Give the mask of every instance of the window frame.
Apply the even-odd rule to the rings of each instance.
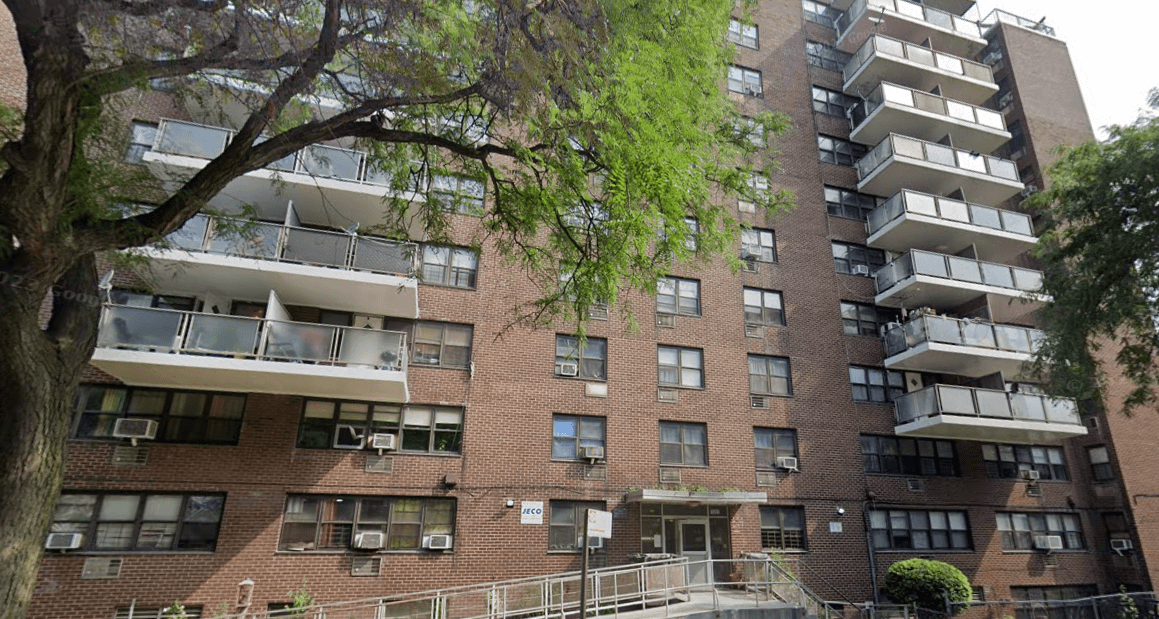
[[[358,451],[364,449],[368,435],[376,433],[389,433],[396,435],[396,454],[419,454],[461,457],[465,410],[461,407],[438,406],[421,404],[406,404],[306,397],[303,401],[295,447],[299,449],[320,449],[344,451]],[[427,435],[427,450],[407,449],[407,414],[409,410],[430,409],[429,426],[410,425],[410,431]],[[363,433],[359,447],[334,447],[335,439],[339,426],[351,426]],[[439,428],[438,413],[458,413],[457,428]],[[332,405],[330,418],[309,416],[312,402]],[[348,411],[362,406],[366,407],[365,417],[360,421],[350,417],[342,418],[343,405],[349,405]],[[324,431],[327,443],[322,446],[306,440],[309,435],[319,436]],[[437,445],[446,443],[451,449],[436,449]],[[386,419],[376,419],[376,415],[383,417],[394,417],[393,421]],[[419,427],[426,427],[422,432]]]
[[[755,469],[760,471],[777,470],[777,459],[783,457],[789,457],[798,458],[797,430],[787,428],[753,427]],[[759,444],[761,435],[767,435],[769,446],[765,448]],[[789,443],[791,448],[786,448],[785,443]],[[768,464],[761,464],[767,460]]]
[[[1019,479],[1022,470],[1035,470],[1039,472],[1041,481],[1053,481],[1070,482],[1070,477],[1066,462],[1065,452],[1061,447],[1041,445],[1019,445],[995,443],[983,443],[981,447],[984,465],[987,471],[987,477],[994,479]],[[1035,450],[1042,450],[1043,461],[1039,461]],[[1052,454],[1056,455],[1059,462],[1052,462]],[[1062,475],[1057,474],[1061,471]]]
[[[145,153],[152,151],[159,132],[159,123],[137,120],[133,120],[130,125],[129,142],[122,159],[126,163],[133,165],[144,165],[143,158]],[[146,142],[140,140],[150,135],[152,139]]]
[[[107,553],[117,554],[128,553],[164,553],[215,552],[221,533],[221,525],[225,510],[227,494],[223,492],[187,492],[81,491],[65,490],[55,505],[50,533],[81,533],[84,537],[80,552]],[[172,523],[173,527],[169,548],[140,547],[144,526],[151,523],[156,524]],[[102,523],[113,525],[129,525],[131,529],[128,547],[98,547],[99,531]],[[155,518],[146,519],[147,506],[151,497],[181,497],[175,520]],[[106,500],[110,497],[136,497],[133,519],[101,519]],[[88,518],[60,518],[61,500],[70,497],[94,497]],[[195,498],[204,499],[219,499],[216,521],[189,520],[190,501]],[[212,525],[212,538],[201,547],[180,547],[187,526],[192,528],[199,525]]]
[[[1116,478],[1108,447],[1105,445],[1093,445],[1086,447],[1087,458],[1091,468],[1092,480],[1097,483],[1113,482]],[[1095,454],[1101,450],[1102,454],[1100,461],[1095,461]]]
[[[814,112],[848,119],[848,111],[857,104],[860,100],[845,93],[816,85],[812,85],[812,104]],[[833,111],[837,108],[840,112]]]
[[[727,87],[728,91],[745,96],[749,96],[757,98],[763,98],[763,76],[760,70],[748,68],[740,65],[732,64],[728,68]],[[755,83],[756,88],[752,90],[751,86]],[[746,90],[746,86],[751,87]]]
[[[749,374],[749,393],[753,395],[780,397],[791,397],[793,394],[791,364],[789,357],[768,355],[747,354]],[[767,391],[754,390],[753,382],[755,376],[763,376],[768,387]],[[783,392],[775,391],[773,384],[775,379],[784,381],[785,387]],[[765,373],[754,373],[754,361],[763,365]],[[775,372],[783,362],[783,375],[774,373]]]
[[[741,228],[741,247],[742,255],[747,257],[743,258],[765,263],[777,263],[776,233],[773,229],[752,227],[754,228]],[[755,257],[750,258],[746,256],[746,250]]]
[[[552,437],[551,460],[572,462],[585,460],[581,455],[581,447],[590,446],[601,447],[605,449],[605,459],[607,455],[606,437],[607,423],[607,418],[602,416],[576,415],[553,413],[552,418]],[[556,424],[562,422],[566,423],[570,421],[574,422],[575,432],[574,436],[558,433]],[[598,427],[600,438],[597,439],[591,436],[585,436],[584,431],[585,424]],[[565,445],[565,441],[570,443],[569,449],[575,453],[570,457],[557,451],[557,446]]]
[[[855,336],[867,336],[881,338],[881,328],[892,322],[900,323],[900,313],[892,309],[874,305],[840,300],[839,305],[844,335]],[[856,317],[850,319],[847,315],[848,311],[853,311]],[[865,316],[868,310],[873,313],[872,319]],[[850,333],[850,326],[854,327],[856,333]]]
[[[157,436],[154,441],[158,443],[235,446],[239,443],[242,428],[244,424],[248,394],[227,392],[149,388],[122,385],[90,383],[79,385],[74,406],[74,419],[70,437],[75,440],[118,441],[112,434],[112,426],[107,427],[108,435],[80,434],[87,429],[87,417],[109,418],[113,425],[116,419],[131,418],[151,419],[158,423]],[[129,412],[134,394],[140,392],[155,392],[165,394],[165,400],[160,414]],[[201,414],[197,416],[174,415],[174,402],[179,394],[191,394],[204,397]],[[91,394],[100,391],[107,392],[120,391],[124,392],[117,411],[87,408]],[[212,421],[233,425],[231,440],[210,440],[206,438],[208,427]],[[211,416],[220,401],[236,400],[240,398],[240,414],[237,418]],[[197,429],[199,438],[192,436],[187,430],[180,432],[180,438],[169,438],[170,428],[190,420]],[[93,426],[94,432],[101,426],[99,419]],[[227,406],[222,404],[221,409],[225,410]]]
[[[704,389],[705,385],[703,349],[697,348],[664,345],[660,344],[658,348],[658,383],[660,387],[691,389]],[[660,356],[665,349],[676,352],[677,366],[661,364]],[[663,368],[675,368],[679,380],[675,383],[668,383],[663,380]],[[698,371],[699,384],[684,384],[684,374],[685,370],[694,370]],[[686,352],[691,353],[695,352],[699,359],[699,366],[684,366],[684,356]]]
[[[477,289],[479,270],[479,253],[469,248],[455,246],[428,244],[423,244],[420,268],[421,280],[424,284],[471,290]],[[430,262],[428,258],[437,257],[440,252],[448,252],[445,264],[437,262]],[[470,268],[455,264],[460,257],[469,258],[471,263]],[[439,276],[432,278],[428,274],[437,272]]]
[[[818,41],[806,40],[805,53],[808,65],[825,70],[834,71],[840,73],[843,67],[848,63],[852,56],[837,49],[833,46]]]
[[[458,174],[448,173],[446,174],[432,174],[428,192],[428,200],[439,208],[449,213],[461,214],[477,217],[483,215],[486,196],[486,183],[474,177]],[[478,186],[478,194],[463,186],[473,184]],[[439,187],[440,181],[446,184]]]
[[[702,316],[701,295],[701,280],[668,276],[658,278],[656,294],[656,313],[663,314],[697,317]],[[685,286],[695,286],[695,292],[692,296],[682,293]],[[673,298],[670,304],[664,301],[662,306],[662,300],[669,297]],[[694,308],[690,307],[686,300],[694,301]]]
[[[886,256],[884,251],[858,244],[831,240],[831,251],[833,255],[835,269],[838,273],[862,277],[873,277],[874,272],[887,264]],[[863,264],[869,268],[869,274],[864,276],[853,273],[853,267]],[[862,252],[864,259],[855,259],[855,252]],[[842,248],[844,256],[837,256],[838,248]],[[873,260],[870,256],[880,256],[880,260]]]
[[[969,513],[965,510],[931,509],[875,509],[869,511],[871,543],[875,552],[925,552],[930,551],[942,553],[953,552],[974,552],[972,530],[969,519]],[[914,542],[916,532],[924,532],[928,543],[927,547],[918,547]],[[960,515],[965,528],[954,528],[951,515]],[[946,545],[935,545],[934,541],[935,531],[945,536]],[[940,514],[945,523],[944,527],[935,528],[933,514]],[[965,536],[965,545],[954,544],[954,533]],[[915,514],[920,514],[918,521],[924,518],[926,527],[915,526]],[[904,513],[905,527],[898,527],[895,518],[900,518]],[[909,545],[899,544],[899,540],[909,538]],[[888,545],[881,545],[882,535],[888,541]],[[882,527],[877,525],[883,517],[886,526]],[[877,518],[878,513],[883,516]]]
[[[995,515],[997,532],[1003,552],[1022,552],[1035,550],[1033,538],[1037,535],[1057,535],[1062,537],[1065,551],[1086,551],[1085,536],[1080,515],[1076,512],[1019,512],[997,511]],[[1055,529],[1050,526],[1050,516],[1058,517],[1063,528]],[[1027,528],[1017,529],[1016,518],[1025,520]],[[1066,521],[1073,518],[1075,530],[1067,530]],[[1004,521],[1010,524],[1010,528],[1003,528]],[[1077,538],[1078,545],[1073,545]],[[1041,525],[1036,528],[1036,523]]]
[[[850,167],[854,166],[858,160],[866,155],[869,151],[869,147],[847,139],[821,133],[817,133],[817,144],[820,162]],[[831,143],[831,147],[826,147],[826,142]]]
[[[750,49],[759,50],[759,27],[756,23],[748,24],[735,18],[730,18],[729,26],[726,37],[728,41]],[[751,37],[746,37],[747,31],[751,28]],[[751,43],[747,42],[751,39]]]
[[[557,333],[555,341],[555,365],[554,376],[558,378],[585,380],[607,381],[607,338],[586,338],[584,345],[580,347],[578,336]],[[559,373],[559,364],[565,362],[575,362],[579,368],[576,376],[565,376]],[[560,355],[561,340],[571,340],[572,344],[564,344],[575,350],[575,356],[568,355],[564,356]],[[594,343],[601,343],[603,350],[602,357],[588,357],[589,348]],[[588,361],[599,362],[599,371],[594,374],[588,373]],[[594,355],[596,351],[591,351]]]
[[[659,460],[660,465],[666,467],[708,468],[709,464],[707,424],[694,422],[665,421],[661,420],[659,424],[659,437],[660,441]],[[664,445],[679,445],[680,460],[666,459]],[[680,442],[666,441],[664,437],[666,427],[670,430],[678,430],[680,434]],[[698,430],[704,439],[703,443],[689,441],[689,432],[693,430]],[[695,458],[688,458],[690,448],[699,448],[701,463],[695,462]]]
[[[356,537],[359,532],[381,532],[385,534],[385,546],[372,552],[378,553],[419,552],[431,552],[422,547],[422,539],[429,535],[455,535],[457,516],[457,499],[453,497],[405,496],[371,496],[361,495],[288,493],[283,508],[277,548],[277,552],[310,553],[367,552],[351,548]],[[300,543],[310,545],[310,542],[287,542],[287,531],[291,526],[302,525],[302,529],[311,524],[307,519],[292,519],[289,509],[294,500],[317,501],[313,522],[314,534],[313,548],[289,548]],[[320,545],[327,524],[336,528],[349,526],[349,534],[345,545]],[[326,501],[338,503],[345,501],[355,501],[350,519],[334,517],[327,518]],[[385,519],[364,517],[363,510],[364,501],[387,502],[388,512]],[[420,509],[419,521],[401,519],[402,514],[414,514],[411,510],[399,512],[400,520],[396,520],[396,504],[418,500]],[[417,526],[417,545],[392,547],[396,526],[406,531],[397,534],[404,540],[413,535],[408,532]],[[450,504],[450,521],[446,523],[437,521],[439,509],[432,507]]]
[[[409,347],[411,355],[410,362],[415,365],[455,369],[470,369],[473,351],[473,325],[467,324],[436,321],[412,321],[408,330],[410,337]],[[448,359],[447,348],[462,349],[462,346],[447,343],[447,333],[452,330],[458,331],[460,335],[465,334],[468,343],[466,347],[466,361],[460,365],[451,362],[443,363]],[[436,328],[440,331],[438,341],[425,337],[420,342],[419,333],[420,329],[431,330]],[[431,363],[431,355],[427,352],[423,352],[420,356],[420,345],[426,348],[438,346],[436,361]]]
[[[745,286],[742,290],[742,301],[743,313],[746,325],[761,326],[787,326],[783,295],[782,291]],[[761,305],[750,305],[749,298],[751,293],[759,294]],[[768,305],[770,298],[775,299],[775,306]],[[750,320],[751,315],[759,315],[759,320]]]
[[[960,477],[962,473],[958,461],[957,445],[953,440],[931,439],[923,439],[862,433],[859,438],[863,462],[862,470],[867,475],[901,476],[908,477]],[[948,445],[951,454],[947,457],[942,450],[942,445]],[[930,449],[923,455],[923,444],[929,445]],[[896,466],[888,466],[886,462],[893,462]],[[912,445],[909,450],[902,445]]]
[[[879,367],[850,364],[848,374],[851,387],[851,396],[854,402],[873,404],[891,404],[897,398],[905,394],[906,386],[904,372]],[[855,382],[855,372],[861,372],[865,377],[865,382],[861,383]],[[858,388],[865,390],[864,397],[858,398]],[[874,383],[872,378],[876,374],[879,378],[879,382]],[[875,398],[875,389],[880,391],[880,398]]]
[[[746,180],[746,184],[757,196],[766,197],[770,190],[771,186],[769,178],[763,170],[759,172],[749,172]],[[738,211],[748,213],[756,213],[756,204],[745,199],[743,196],[738,197]],[[743,245],[743,236],[742,238],[742,247]]]
[[[606,502],[600,501],[580,501],[551,499],[549,503],[548,524],[548,553],[580,553],[579,541],[582,536],[584,523],[583,510],[590,509],[602,511],[606,510]],[[552,541],[557,531],[570,530],[569,539],[574,540],[570,546],[557,545],[559,547],[553,547]],[[556,523],[556,510],[560,510],[560,516],[565,511],[570,511],[571,523]],[[604,552],[603,546],[594,550],[598,552]],[[588,540],[588,546],[592,545]]]
[[[835,21],[843,12],[825,3],[814,0],[802,0],[804,16],[806,20],[826,27],[835,28]]]
[[[807,527],[804,506],[759,505],[760,543],[762,552],[787,553],[808,553]],[[799,528],[787,528],[786,523],[792,511],[799,520]],[[790,532],[794,532],[799,538],[799,544],[793,546],[788,543],[791,539]],[[779,538],[780,544],[776,545],[766,544],[766,540],[771,541],[775,538]],[[777,526],[769,526],[774,519]]]
[[[830,216],[849,220],[867,222],[869,213],[885,202],[882,198],[868,194],[864,194],[856,191],[829,185],[824,185],[823,191],[827,212]],[[848,209],[855,209],[858,213],[857,217],[849,217]]]

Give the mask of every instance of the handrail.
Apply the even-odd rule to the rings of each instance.
[[[855,130],[879,108],[886,103],[892,103],[959,120],[991,129],[1006,132],[1004,117],[998,112],[907,87],[887,82],[883,82],[851,110],[851,126]]]
[[[925,343],[933,343],[992,349],[1001,351],[1035,355],[1044,336],[1042,331],[1036,329],[949,317],[922,315],[887,329],[884,335],[886,357],[895,355]]]
[[[924,275],[981,285],[991,286],[1033,293],[1041,290],[1043,274],[1039,271],[913,249],[873,272],[878,294],[884,292],[906,278],[916,275]]]
[[[924,418],[945,415],[991,418],[1076,425],[1081,425],[1081,418],[1075,400],[1030,393],[1023,393],[938,384],[900,396],[894,400],[897,423],[900,425]]]
[[[938,70],[975,80],[993,84],[994,80],[992,70],[989,66],[957,56],[936,51],[922,46],[879,34],[874,34],[855,52],[842,71],[843,81],[847,82],[876,54],[908,60]]]
[[[876,170],[892,158],[914,159],[960,170],[979,173],[1011,181],[1020,181],[1016,165],[1011,161],[927,141],[892,133],[856,162],[859,180],[865,180]]]
[[[1030,242],[1035,241],[1032,220],[1027,214],[962,201],[935,195],[904,189],[875,208],[868,216],[868,231],[871,236],[890,223],[907,213],[977,226],[1024,236]]]
[[[856,0],[835,22],[838,38],[844,36],[863,14],[869,11],[879,11],[883,9],[922,21],[941,28],[974,38],[982,38],[982,31],[978,23],[945,11],[906,0]]]
[[[1056,37],[1055,28],[1045,25],[1045,19],[1037,21],[1018,16],[1001,9],[994,9],[978,23],[987,29],[1000,22],[1013,24],[1028,29],[1039,32],[1047,36]]]

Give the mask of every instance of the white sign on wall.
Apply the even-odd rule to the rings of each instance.
[[[520,524],[543,525],[544,505],[543,501],[521,501],[521,509]]]
[[[607,511],[593,510],[587,510],[588,520],[587,525],[589,537],[604,538],[610,538],[612,527],[612,513]]]

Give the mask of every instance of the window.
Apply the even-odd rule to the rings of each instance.
[[[761,529],[761,547],[765,552],[786,551],[807,551],[805,540],[804,511],[802,507],[779,507],[761,505],[760,509]]]
[[[856,105],[860,100],[840,92],[817,86],[812,86],[813,109],[817,112],[845,118],[849,109]]]
[[[1088,457],[1090,461],[1092,469],[1092,474],[1094,481],[1099,482],[1109,481],[1115,479],[1113,468],[1110,462],[1109,453],[1106,446],[1093,446],[1087,448]]]
[[[694,280],[667,277],[658,279],[656,300],[658,313],[699,316],[701,312],[700,301],[700,281]]]
[[[401,434],[397,443],[400,450],[406,452],[447,453],[458,454],[461,447],[463,412],[461,408],[412,405],[402,406],[395,404],[307,399],[304,404],[302,421],[300,425],[297,448],[318,448],[361,449],[365,446],[371,434],[380,433]]]
[[[114,619],[171,619],[175,616],[169,613],[170,607],[158,608],[160,607],[143,607],[134,605],[133,607],[117,607]],[[183,606],[184,614],[185,619],[201,619],[202,615],[202,607],[198,606]]]
[[[901,474],[915,476],[958,476],[954,445],[952,441],[903,438],[873,435],[861,435],[861,443],[865,472],[872,474]]]
[[[1069,586],[1010,586],[1011,596],[1017,602],[1036,602],[1069,600],[1090,597],[1098,595],[1097,585],[1071,585]],[[1097,619],[1089,602],[1085,601],[1077,605],[1049,604],[1018,604],[1014,610],[1014,619]]]
[[[142,163],[144,153],[150,151],[155,142],[158,132],[158,128],[157,124],[134,121],[131,128],[130,142],[125,155],[125,162],[132,164],[138,164]]]
[[[797,457],[796,431],[791,429],[754,428],[754,456],[756,468],[762,470],[777,469],[777,459],[781,457]]]
[[[862,402],[883,403],[890,402],[905,393],[905,380],[902,372],[865,366],[849,365],[849,375],[853,400]]]
[[[735,137],[745,136],[749,143],[754,147],[760,148],[767,145],[767,138],[765,128],[756,122],[753,118],[745,117],[739,117],[733,124],[733,128],[735,132]]]
[[[789,359],[785,357],[775,357],[749,354],[748,358],[750,394],[788,396],[792,395]]]
[[[470,367],[473,326],[422,321],[414,323],[412,342],[412,363],[432,366],[462,368]]]
[[[698,349],[677,347],[659,346],[658,351],[659,385],[666,386],[692,388],[703,388],[703,366],[702,351]]]
[[[901,319],[897,310],[865,304],[842,301],[840,307],[844,334],[849,335],[879,336],[881,327],[891,322],[897,322]]]
[[[946,550],[968,550],[972,548],[966,511],[906,510],[873,510],[869,514],[874,547],[879,550],[900,550],[904,549],[923,550],[929,549]]]
[[[577,229],[582,232],[587,232],[601,228],[609,221],[610,217],[604,208],[602,202],[584,200],[571,203],[566,206],[566,212],[561,216],[561,220],[566,226]]]
[[[168,309],[184,311],[192,311],[195,307],[195,299],[191,297],[167,295],[157,295],[130,291],[122,289],[113,289],[110,293],[110,297],[113,304],[137,307]]]
[[[770,187],[768,177],[762,173],[750,172],[746,183],[752,190],[756,197],[763,198],[767,195]],[[756,204],[743,198],[738,198],[738,208],[741,212],[756,213]]]
[[[455,500],[413,497],[371,497],[292,495],[287,498],[279,550],[303,551],[350,548],[357,534],[365,532],[385,534],[384,550],[416,550],[421,548],[423,537],[433,535],[452,535],[454,526]]]
[[[879,198],[849,190],[829,186],[825,186],[824,190],[827,212],[832,216],[863,221],[867,221],[869,214],[881,202]]]
[[[1042,480],[1068,481],[1069,479],[1062,448],[1056,447],[992,444],[982,444],[982,451],[988,476],[994,478],[1017,479],[1023,470],[1037,470]]]
[[[863,266],[869,268],[866,276],[870,276],[874,271],[885,264],[885,255],[883,251],[853,244],[835,241],[831,243],[836,272],[848,274],[856,274],[856,267]]]
[[[747,24],[735,19],[730,19],[729,28],[727,37],[729,41],[745,47],[756,49],[758,48],[758,27],[754,24]]]
[[[1108,540],[1132,540],[1130,530],[1126,516],[1123,512],[1104,512],[1102,515],[1105,528],[1108,535]]]
[[[707,466],[707,434],[706,425],[697,423],[662,422],[660,424],[660,463],[666,465]]]
[[[607,340],[599,338],[587,338],[581,348],[577,337],[557,334],[556,339],[555,376],[572,376],[585,379],[606,380],[607,350]],[[565,364],[577,364],[576,373],[563,372]]]
[[[851,166],[868,152],[868,147],[841,138],[818,134],[817,141],[821,161],[840,165]]]
[[[604,417],[593,417],[556,414],[553,418],[553,434],[552,459],[565,460],[574,460],[581,459],[580,447],[605,447],[606,421]]]
[[[435,174],[432,178],[429,197],[432,203],[445,211],[476,216],[481,215],[483,211],[485,188],[484,184],[478,180],[470,178],[452,175],[441,175]]]
[[[158,422],[157,441],[175,443],[218,444],[237,444],[246,402],[246,395],[187,391],[175,391],[91,385],[82,387],[78,392],[78,421],[75,437],[86,439],[111,438],[116,420],[127,417],[149,419]]]
[[[773,230],[756,228],[741,230],[742,259],[770,263],[775,262],[777,258],[775,240],[775,234]]]
[[[201,494],[65,493],[58,499],[50,531],[54,533],[83,533],[82,550],[151,551],[211,551],[215,549],[225,498],[222,494]]]
[[[820,24],[827,27],[835,27],[835,21],[843,12],[825,3],[814,0],[803,0],[804,15],[806,20]]]
[[[746,287],[743,292],[744,296],[744,312],[746,325],[769,325],[782,326],[786,325],[782,294],[777,291],[759,289]]]
[[[579,552],[585,520],[585,510],[589,509],[602,511],[606,509],[605,503],[599,502],[563,501],[551,500],[550,504],[549,531],[549,551],[568,551]]]
[[[763,96],[761,73],[758,71],[736,66],[730,66],[728,74],[728,90],[734,92],[756,97]]]
[[[426,245],[423,249],[422,277],[424,283],[464,288],[475,288],[477,271],[477,253],[469,249],[430,245]]]
[[[806,41],[806,52],[807,62],[812,66],[828,70],[836,71],[840,72],[852,56],[840,51],[829,45],[823,43],[812,41]]]
[[[1062,537],[1065,550],[1081,550],[1086,547],[1078,514],[1058,513],[1007,513],[1001,512],[996,514],[997,525],[1003,550],[1034,550],[1034,537],[1038,535],[1057,535]]]
[[[685,218],[684,222],[688,229],[689,235],[684,242],[684,246],[690,251],[696,251],[697,247],[697,237],[699,233],[699,223],[697,219],[693,218]]]

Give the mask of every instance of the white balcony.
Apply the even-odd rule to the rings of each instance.
[[[938,10],[948,12],[958,16],[964,15],[967,10],[974,5],[974,0],[926,0],[922,3],[928,7]],[[833,0],[830,4],[839,10],[846,11],[854,4],[855,0]]]
[[[874,272],[877,289],[875,303],[882,306],[911,308],[930,307],[946,312],[982,296],[986,296],[991,319],[997,322],[1020,322],[1039,308],[1048,297],[1039,293],[1042,283],[1042,272],[919,250],[911,250]]]
[[[889,369],[948,374],[977,378],[999,372],[1009,379],[1020,377],[1023,364],[1031,361],[1043,336],[1041,331],[1015,326],[937,316],[919,316],[906,322],[887,329],[884,335],[885,357],[884,365]]]
[[[1010,161],[895,134],[891,134],[856,162],[859,180],[857,188],[859,192],[882,196],[892,195],[903,189],[911,189],[931,194],[946,195],[961,189],[968,200],[990,204],[1000,203],[1022,191],[1024,186],[1019,177],[1016,165]]]
[[[302,395],[307,396],[399,402],[408,402],[406,334],[398,332],[130,306],[106,305],[103,310],[98,340],[91,363],[129,385]]]
[[[1026,251],[1036,243],[1031,218],[1026,214],[979,205],[904,189],[869,213],[867,245],[897,253],[913,249],[926,250],[953,254],[973,244],[979,254],[995,261],[1006,261]]]
[[[417,281],[414,276],[417,247],[410,243],[397,243],[365,236],[259,222],[255,223],[198,215],[168,238],[169,249],[145,248],[136,251],[151,259],[153,275],[160,287],[173,294],[203,295],[207,290],[229,298],[248,299],[264,297],[272,289],[278,290],[282,299],[289,304],[322,307],[355,313],[415,318],[419,315]]]
[[[872,35],[856,52],[843,69],[844,91],[851,95],[869,92],[883,82],[889,82],[928,92],[940,87],[942,96],[975,104],[983,103],[998,91],[990,67],[961,57],[881,35]]]
[[[896,434],[904,436],[1024,444],[1038,444],[1086,435],[1088,429],[1082,424],[1075,401],[1028,393],[1018,393],[945,385],[936,385],[900,397],[895,402],[897,419]]]
[[[973,56],[987,44],[978,22],[930,6],[904,0],[854,0],[849,9],[835,21],[838,34],[837,48],[850,53],[870,35],[880,34],[907,41],[923,41],[929,37],[934,48],[960,56]]]
[[[989,152],[1012,139],[1007,131],[1003,116],[997,112],[891,83],[882,83],[852,110],[852,141],[874,145],[893,132],[928,141],[937,141],[950,134],[956,147],[972,151]]]

